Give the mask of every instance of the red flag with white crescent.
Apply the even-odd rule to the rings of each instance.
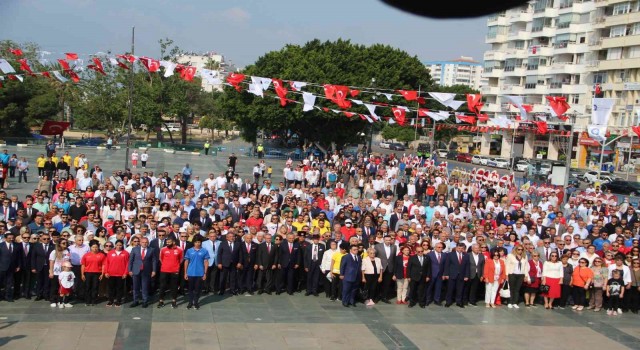
[[[195,75],[197,68],[194,66],[185,66],[180,72],[180,76],[183,80],[188,81],[192,81]]]
[[[238,85],[245,79],[245,75],[238,73],[231,73],[226,77],[226,81],[231,85],[239,92],[241,91],[241,87]]]
[[[75,53],[65,53],[66,59],[69,60],[76,60],[78,59],[78,55]]]
[[[99,58],[95,57],[91,60],[93,60],[94,64],[88,65],[87,67],[96,71],[102,74],[102,75],[106,75],[102,63]]]
[[[418,111],[418,116],[420,117],[424,117],[428,116],[429,109],[425,108],[419,108]]]
[[[18,61],[20,64],[20,69],[27,72],[31,74],[33,74],[33,73],[30,66],[28,65],[27,60],[28,59],[19,59]]]
[[[392,109],[395,121],[400,125],[402,126],[405,124],[406,120],[406,110],[402,108],[394,107],[392,107]]]
[[[340,108],[345,109],[347,109],[351,107],[351,101],[350,101],[346,99],[348,94],[349,94],[349,88],[346,86],[334,85],[335,91],[334,101],[333,102],[337,104]]]
[[[287,103],[286,94],[287,96],[287,89],[284,85],[282,81],[283,80],[273,78],[272,81],[275,91],[278,96],[280,100],[280,105],[284,107]]]
[[[70,123],[68,122],[58,121],[46,120],[43,125],[40,134],[43,135],[61,135],[68,127],[69,129]]]
[[[23,55],[23,51],[20,49],[19,48],[17,49],[10,48],[9,51],[14,55],[17,57],[19,57]]]
[[[418,94],[417,91],[411,90],[396,90],[408,101],[414,101],[418,98]]]

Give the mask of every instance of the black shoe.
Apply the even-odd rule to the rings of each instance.
[[[261,291],[260,289],[257,294],[260,295],[264,294],[263,293],[262,289]]]
[[[314,293],[312,294],[316,297],[319,297],[319,293]]]
[[[192,309],[193,308],[193,304],[191,303],[190,302],[187,306],[187,309]]]
[[[107,307],[111,307],[115,304],[111,301],[110,301],[109,302],[108,301],[106,305]]]
[[[28,296],[24,298],[27,300],[31,300],[32,299],[31,296]]]
[[[382,302],[386,304],[390,304],[391,302],[387,299],[382,299]]]
[[[309,296],[313,293],[308,292],[307,293],[306,291],[305,296]]]
[[[121,302],[117,301],[119,302],[115,302],[115,307],[120,307],[121,306]]]
[[[287,292],[287,294],[292,296],[294,293],[292,292]]]
[[[456,303],[456,305],[460,308],[465,308],[465,306],[464,305],[460,303]]]
[[[350,304],[343,304],[345,303],[341,304],[344,306],[342,307],[347,307],[348,309],[349,305]]]
[[[477,303],[475,302],[470,302],[469,304],[473,306],[477,306]]]
[[[266,294],[271,295],[272,295],[272,292],[271,291],[267,291]]]
[[[41,296],[37,296],[35,299],[35,301],[39,301],[43,299]]]
[[[238,294],[238,292],[237,291],[233,291],[232,294],[232,295],[237,296]]]
[[[426,308],[426,305],[425,304],[420,304],[420,308],[424,308],[422,309]]]
[[[142,308],[147,308],[148,306],[148,302],[144,302],[142,305]]]
[[[354,303],[350,305],[353,307],[357,307],[358,306]]]
[[[447,308],[448,308],[453,304],[449,303],[446,303],[444,306]]]
[[[410,308],[413,308],[415,305],[415,303],[411,303],[407,306]]]
[[[219,293],[218,291],[218,295],[222,296],[223,294],[224,296],[224,291],[220,291]]]
[[[441,301],[438,301],[434,302],[435,305],[442,306],[442,302]]]
[[[164,302],[160,301],[157,305],[157,308],[163,308],[165,306]]]
[[[330,300],[330,301],[334,302],[332,301],[336,301],[336,298],[331,297]]]
[[[134,302],[130,304],[130,308],[133,308],[141,304],[137,301],[134,301]]]
[[[432,302],[428,302],[424,305],[426,306],[429,306]]]
[[[196,303],[194,306],[196,310],[199,310],[200,309],[200,305]]]
[[[173,309],[177,308],[177,303],[176,301],[172,301],[171,305]]]
[[[276,295],[280,295],[282,292],[281,291],[277,291],[276,294]]]

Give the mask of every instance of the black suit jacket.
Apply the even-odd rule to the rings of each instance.
[[[114,196],[114,197],[116,204],[123,205],[122,198],[122,194],[119,192],[117,192]],[[124,199],[125,203],[132,198],[130,196],[128,193],[124,192]]]
[[[240,244],[239,257],[239,261],[243,266],[244,269],[254,268],[252,266],[257,264],[257,258],[258,244],[251,242],[250,244],[249,251],[247,251],[247,247],[246,242],[241,242]]]
[[[422,283],[426,283],[426,278],[431,276],[431,267],[430,260],[427,256],[423,256],[423,262],[421,266],[418,256],[414,255],[409,258],[408,265],[408,270],[407,274],[412,281],[418,281]]]
[[[233,242],[233,251],[231,248],[228,241],[224,240],[219,246],[218,251],[218,264],[222,264],[223,267],[227,267],[234,266],[239,262],[239,251],[241,247],[241,242]]]
[[[259,266],[262,266],[266,269],[270,269],[273,265],[277,265],[277,259],[278,253],[277,255],[278,248],[275,244],[271,243],[270,247],[270,251],[267,250],[267,246],[266,242],[261,243],[263,244],[258,245],[257,255],[256,259]]]
[[[21,269],[31,270],[31,257],[33,252],[33,246],[31,243],[27,243],[28,247],[28,252],[25,254],[23,243],[17,243],[18,247],[19,246],[21,258]]]
[[[285,241],[279,246],[278,253],[278,262],[282,268],[294,267],[294,265],[300,265],[302,256],[298,242],[293,243],[292,253],[289,252],[289,242]]]
[[[312,264],[313,244],[309,244],[306,248],[305,250],[304,257],[304,268],[310,268]],[[325,247],[322,243],[318,243],[318,250],[317,265],[320,265],[322,261],[324,252],[325,252]]]
[[[12,243],[12,249],[11,251],[6,242],[2,242],[0,245],[0,272],[13,271],[21,266],[21,260],[22,260],[20,247],[16,243]]]
[[[450,279],[466,278],[469,274],[469,257],[467,253],[462,253],[462,262],[459,262],[458,256],[458,252],[452,252],[447,255],[445,262],[445,266],[443,276],[447,276]]]
[[[389,221],[389,230],[394,231],[397,223],[401,218],[401,213],[400,215],[397,213],[395,213],[391,215]]]
[[[43,244],[39,242],[39,243],[34,244],[31,255],[31,269],[35,269],[39,273],[43,268],[48,270],[49,266],[49,258],[50,254],[55,248],[54,244],[49,243],[47,251],[44,250]]]
[[[396,186],[395,190],[396,194],[399,199],[403,198],[404,195],[407,194],[407,184],[402,182],[399,182]]]

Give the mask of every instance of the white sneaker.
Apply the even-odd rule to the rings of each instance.
[[[508,304],[508,308],[513,308],[514,307],[513,304]]]
[[[576,310],[578,307],[578,305],[573,305],[572,308],[572,310]]]
[[[612,314],[614,316],[618,315],[619,314],[615,311],[613,311]]]
[[[65,308],[65,304],[61,303],[60,304],[59,302],[58,307],[61,309]]]
[[[622,308],[618,308],[617,311],[618,314],[622,314],[624,312],[620,309]]]
[[[57,307],[57,303],[52,303],[51,302],[50,307],[54,308]]]
[[[74,306],[72,304],[68,303],[67,303],[63,305],[67,308],[71,308]]]
[[[518,309],[519,309],[519,306],[517,304],[513,304],[513,308]]]
[[[613,311],[611,310],[607,310],[606,314],[607,312],[607,315],[612,315],[613,313]]]

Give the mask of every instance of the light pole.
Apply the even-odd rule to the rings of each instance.
[[[128,161],[129,157],[132,127],[132,115],[133,101],[134,79],[134,69],[133,64],[129,72],[129,103],[128,116],[127,141],[125,159],[125,164],[124,169],[127,169],[128,165]],[[131,55],[134,55],[135,45],[135,27],[136,26],[132,27],[131,48]]]

